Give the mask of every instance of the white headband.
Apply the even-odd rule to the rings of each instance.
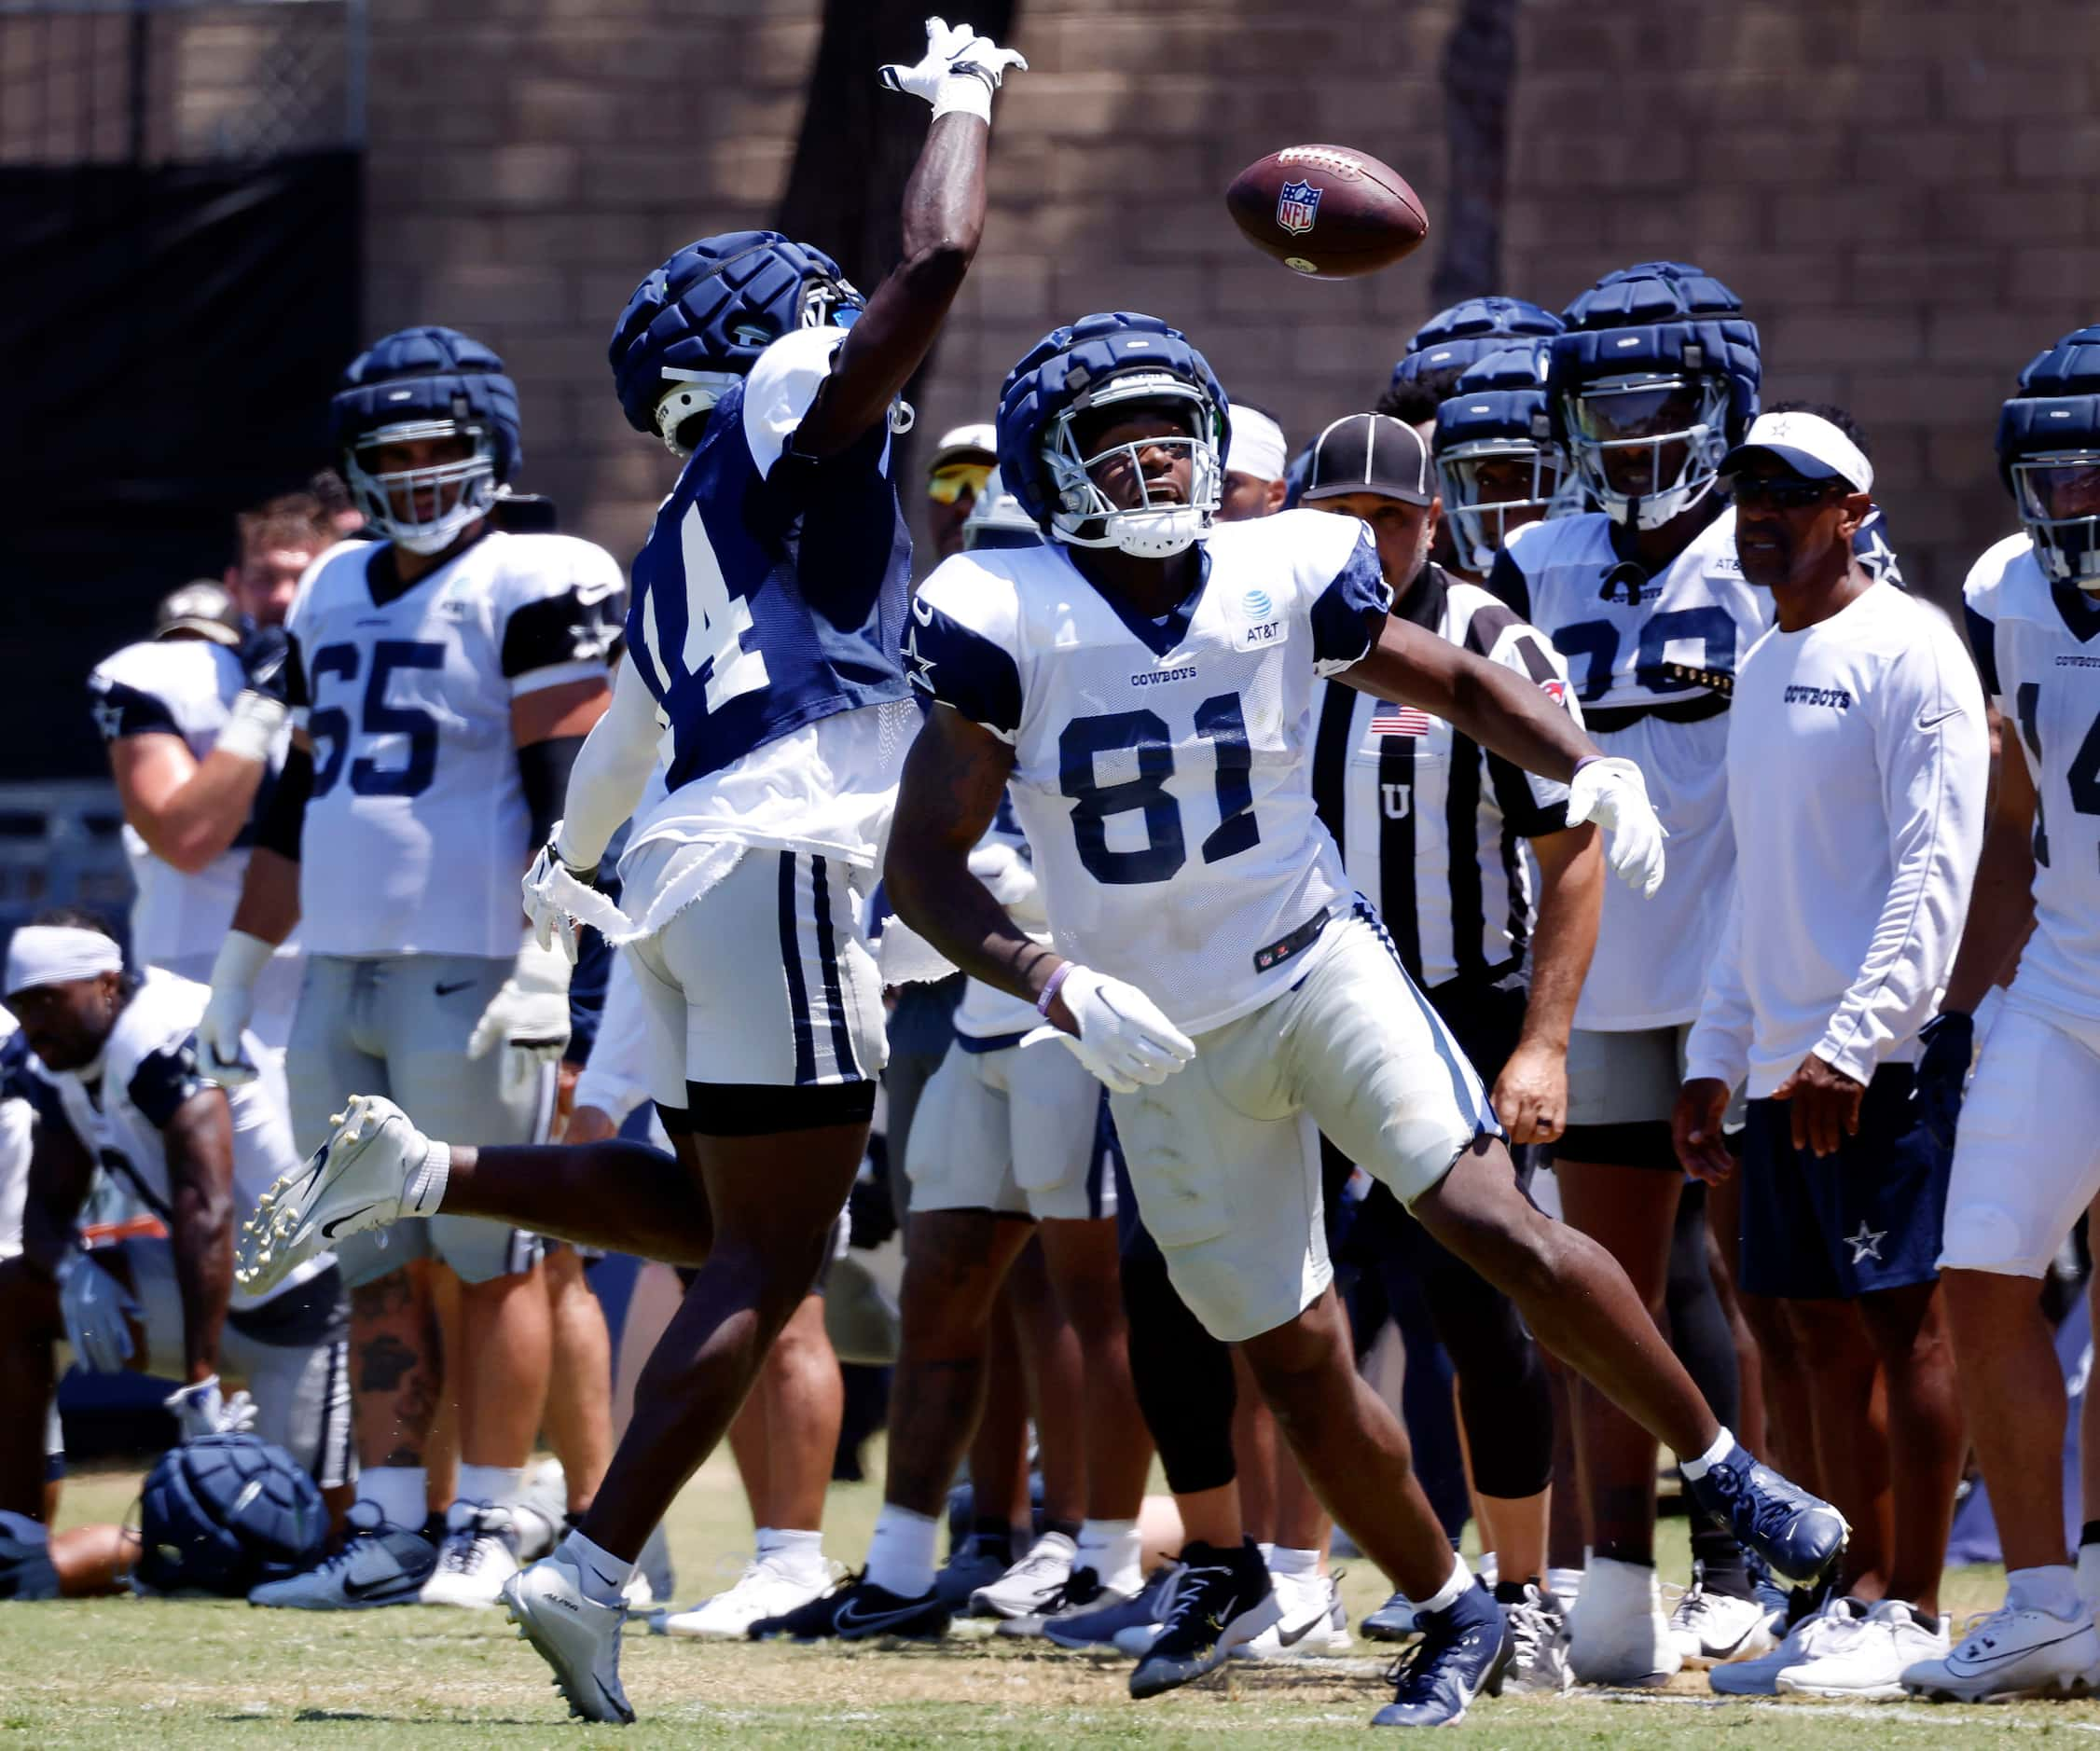
[[[7,995],[40,986],[94,977],[102,973],[122,971],[122,958],[117,943],[101,932],[73,926],[28,925],[17,929],[8,942],[5,972],[5,990]]]
[[[1266,481],[1282,479],[1287,466],[1285,439],[1279,426],[1271,417],[1253,407],[1244,405],[1232,408],[1226,469]]]

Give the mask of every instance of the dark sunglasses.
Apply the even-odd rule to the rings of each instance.
[[[1724,496],[1735,503],[1784,511],[1801,510],[1840,496],[1849,489],[1842,480],[1813,480],[1792,476],[1762,476],[1741,475],[1722,478],[1719,484]]]

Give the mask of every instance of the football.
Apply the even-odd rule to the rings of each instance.
[[[1344,279],[1375,272],[1403,259],[1427,239],[1430,225],[1421,200],[1399,172],[1367,154],[1333,145],[1303,145],[1272,153],[1243,170],[1227,189],[1226,203],[1236,225],[1254,246],[1300,274],[1316,279]]]

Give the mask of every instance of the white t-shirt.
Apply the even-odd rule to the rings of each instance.
[[[34,1140],[35,1117],[30,1102],[13,1090],[12,1076],[24,1073],[14,1061],[21,1048],[7,1049],[19,1027],[12,1014],[0,1008],[0,1261],[16,1256],[21,1251],[23,1213]]]
[[[151,733],[176,736],[200,763],[213,750],[245,680],[239,655],[227,646],[196,637],[134,642],[103,660],[89,676],[92,715],[106,742]],[[122,835],[136,893],[131,913],[131,954],[137,962],[204,980],[231,921],[249,856],[251,830],[245,825],[230,848],[196,874],[186,874],[154,855],[142,836],[127,823]],[[287,724],[272,744],[269,771],[281,771],[291,733]],[[297,957],[300,944],[296,935],[280,947],[279,954]]]
[[[1722,924],[1736,853],[1726,799],[1727,710],[1684,722],[1671,715],[1722,706],[1726,697],[1692,676],[1731,677],[1772,620],[1771,600],[1744,581],[1734,550],[1733,510],[1723,512],[1660,574],[1651,577],[1619,559],[1609,517],[1594,513],[1527,525],[1510,534],[1488,587],[1550,639],[1566,660],[1591,735],[1604,752],[1636,761],[1668,836],[1668,876],[1655,895],[1645,898],[1621,882],[1607,882],[1596,954],[1573,1021],[1581,1028],[1611,1031],[1678,1026],[1697,1014],[1703,980]],[[1619,712],[1640,714],[1616,726]]]
[[[2028,536],[2020,533],[1992,545],[1973,566],[1963,590],[1970,638],[1987,689],[2004,713],[2003,758],[2024,757],[2037,793],[2035,896],[2036,928],[2022,953],[2012,989],[2047,1008],[2083,1021],[2100,1016],[2100,599],[2069,584],[2052,584],[2040,572]]]
[[[1981,845],[1989,756],[1983,691],[1958,636],[1938,613],[1891,585],[1875,584],[1834,615],[1795,633],[1774,627],[1742,664],[1729,717],[1728,798],[1739,863],[1729,917],[1688,1046],[1686,1075],[1734,1082],[1748,1070],[1750,1097],[1768,1096],[1811,1052],[1862,1083],[1884,1063],[1913,1061],[1915,1034],[1929,1017],[1958,945]]]
[[[1316,814],[1310,774],[1318,682],[1360,661],[1373,643],[1368,616],[1390,607],[1367,528],[1355,520],[1306,510],[1216,528],[1204,546],[1199,585],[1173,613],[1143,620],[1088,583],[1060,545],[959,554],[936,568],[915,600],[904,653],[916,685],[1014,746],[1009,794],[1032,852],[1054,941],[1060,954],[1143,989],[1180,1028],[1196,1035],[1254,1011],[1308,973],[1335,939],[1325,927],[1354,903],[1336,846]]]
[[[301,911],[307,951],[349,957],[447,954],[508,958],[516,954],[521,922],[518,882],[533,851],[510,712],[514,700],[537,690],[601,676],[618,632],[622,573],[605,550],[570,536],[490,531],[401,594],[377,603],[369,579],[385,544],[344,545],[322,556],[302,580],[288,625],[294,642],[293,715],[313,737],[315,773],[301,835]]]
[[[172,1226],[173,1197],[162,1130],[179,1108],[210,1083],[199,1074],[194,1035],[209,995],[206,986],[151,971],[115,1022],[91,1084],[76,1072],[53,1072],[38,1064],[35,1069],[55,1090],[59,1106],[84,1148],[116,1181]],[[273,1180],[297,1167],[302,1158],[293,1143],[286,1086],[274,1058],[251,1039],[248,1055],[262,1069],[256,1081],[227,1092],[233,1131],[232,1200],[236,1214],[252,1211]],[[230,1303],[237,1308],[259,1305],[329,1267],[334,1256],[325,1252],[299,1266],[266,1296],[249,1296],[235,1286]]]

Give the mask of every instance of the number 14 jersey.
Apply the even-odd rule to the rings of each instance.
[[[1316,814],[1309,769],[1319,681],[1360,661],[1373,642],[1368,615],[1390,606],[1368,531],[1356,519],[1304,510],[1216,528],[1202,551],[1200,583],[1174,612],[1153,622],[1095,589],[1059,545],[974,552],[949,558],[922,585],[904,645],[913,685],[993,732],[1015,751],[1009,792],[1030,846],[1057,951],[1144,990],[1184,1032],[1201,1034],[1262,1006],[1310,971],[1352,895],[1336,847]]]

